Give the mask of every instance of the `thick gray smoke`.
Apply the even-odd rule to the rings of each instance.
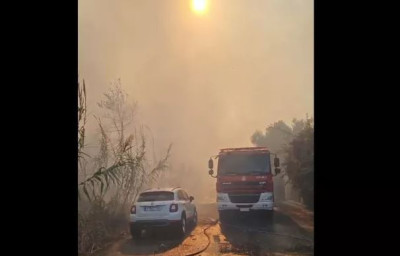
[[[79,75],[86,80],[90,113],[99,114],[96,104],[112,82],[120,77],[123,88],[139,105],[137,119],[151,129],[158,155],[163,155],[169,144],[173,143],[171,163],[170,185],[183,185],[200,201],[215,200],[215,180],[207,175],[207,162],[209,157],[224,147],[251,146],[250,137],[254,131],[278,120],[283,120],[289,123],[293,117],[302,118],[307,113],[313,113],[313,0],[299,0],[226,0],[208,1],[207,13],[199,16],[190,9],[190,1],[184,0],[79,0]],[[96,123],[92,117],[88,126],[89,142],[95,143]]]

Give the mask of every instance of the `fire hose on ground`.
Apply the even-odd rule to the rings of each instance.
[[[201,253],[205,251],[209,246],[211,242],[210,237],[206,232],[208,229],[215,225],[219,222],[218,219],[216,220],[211,220],[211,224],[210,222],[207,227],[203,229],[203,232],[206,236],[208,240],[207,245],[202,249],[194,253],[184,255],[187,256],[193,256]],[[208,220],[210,220],[209,218]]]

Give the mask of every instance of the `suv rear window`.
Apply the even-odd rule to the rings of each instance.
[[[169,201],[174,200],[174,193],[172,192],[167,192],[161,191],[163,192],[147,192],[140,194],[140,195],[137,201],[140,202],[159,201]]]

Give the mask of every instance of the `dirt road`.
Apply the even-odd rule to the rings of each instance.
[[[135,241],[128,235],[114,244],[100,255],[105,256],[148,255],[180,256],[189,255],[206,248],[206,250],[197,255],[207,256],[212,255],[275,255],[279,256],[288,255],[313,255],[313,213],[306,210],[299,204],[289,202],[285,202],[277,205],[273,220],[269,222],[262,216],[258,216],[254,214],[243,214],[237,217],[230,219],[223,223],[218,222],[213,225],[213,220],[218,219],[218,215],[216,204],[205,204],[197,206],[198,210],[199,222],[197,226],[190,231],[184,239],[177,239],[170,236],[170,234],[160,234],[156,233],[150,234],[139,240]]]

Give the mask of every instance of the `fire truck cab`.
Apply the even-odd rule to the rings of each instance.
[[[248,147],[244,148],[231,148],[221,149],[218,155],[214,157],[218,160],[217,173],[215,177],[213,168],[214,164],[211,157],[209,161],[209,174],[216,179],[217,202],[220,220],[229,212],[241,212],[262,211],[270,215],[273,213],[274,203],[273,177],[271,165],[271,152],[265,147]],[[279,174],[279,159],[275,156],[274,161],[275,175]]]

